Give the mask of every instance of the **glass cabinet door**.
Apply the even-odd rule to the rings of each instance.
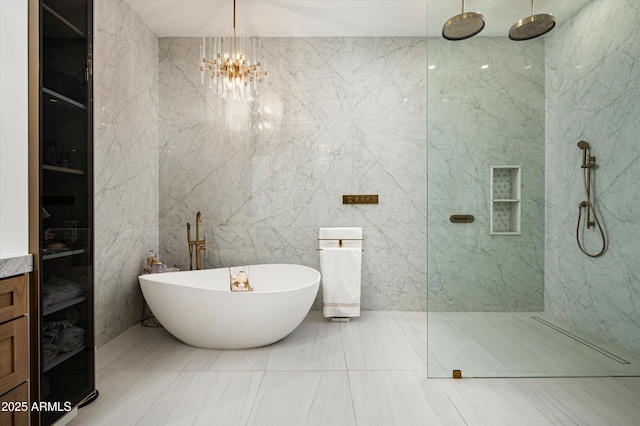
[[[40,293],[40,350],[39,401],[48,403],[49,408],[40,413],[41,424],[52,424],[94,391],[95,387],[94,371],[93,266],[93,122],[91,61],[92,47],[92,2],[85,0],[43,0],[40,11],[41,92],[40,107]]]

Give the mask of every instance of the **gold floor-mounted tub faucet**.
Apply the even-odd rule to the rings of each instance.
[[[199,235],[199,225],[202,221],[202,215],[200,211],[198,211],[196,217],[196,233],[195,240],[191,240],[190,228],[190,223],[187,223],[187,232],[189,252],[190,262],[190,270],[193,270],[193,252],[195,248],[196,262],[196,269],[200,270],[202,266],[201,263],[201,251],[206,251],[206,237],[200,240]]]

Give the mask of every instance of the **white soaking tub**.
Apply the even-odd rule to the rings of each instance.
[[[288,264],[249,265],[249,279],[253,292],[230,292],[229,268],[140,275],[139,280],[143,294],[151,310],[167,331],[186,344],[202,348],[221,349],[242,349],[258,347],[274,343],[291,333],[302,321],[309,311],[318,291],[321,276],[317,270],[305,266]]]

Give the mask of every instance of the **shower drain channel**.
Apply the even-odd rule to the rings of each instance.
[[[588,341],[577,336],[568,331],[561,328],[539,317],[534,316],[533,319],[553,329],[574,340],[607,357],[621,364],[632,364],[629,362],[611,353],[606,350],[599,347],[593,344]]]

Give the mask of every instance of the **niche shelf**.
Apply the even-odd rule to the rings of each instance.
[[[491,166],[490,185],[490,192],[491,196],[490,205],[490,235],[521,235],[521,166]]]

